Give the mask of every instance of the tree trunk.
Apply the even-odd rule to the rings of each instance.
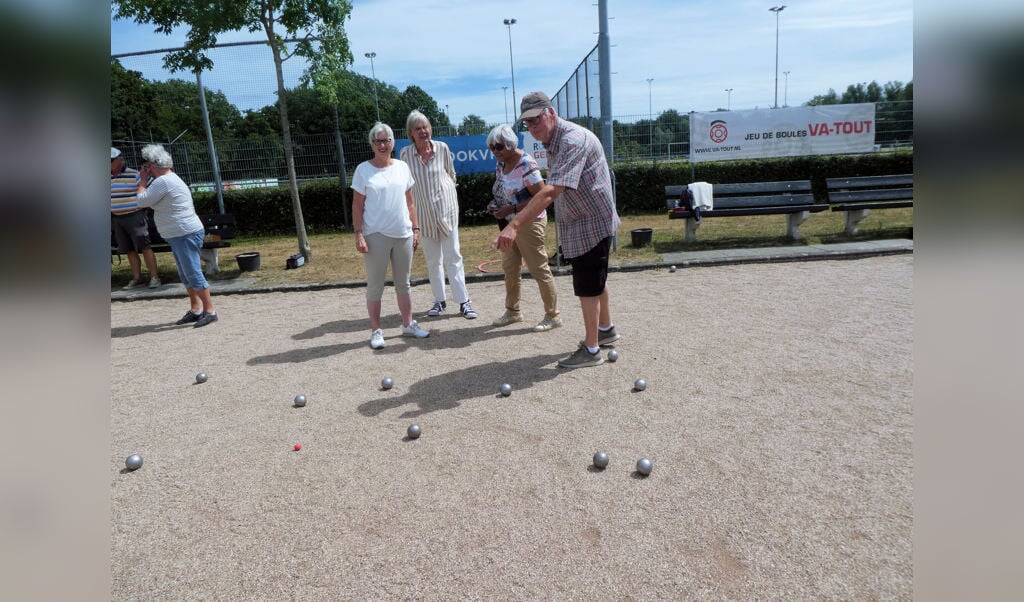
[[[281,50],[277,45],[272,43],[272,52],[274,59],[278,89],[278,105],[281,122],[285,156],[289,181],[289,187],[295,220],[299,251],[308,263],[311,259],[311,251],[304,223],[298,189],[292,144],[283,77]]]

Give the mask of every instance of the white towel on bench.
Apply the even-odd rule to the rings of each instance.
[[[693,202],[693,206],[703,211],[713,210],[713,189],[712,184],[705,182],[696,182],[688,184],[688,189],[692,192]]]

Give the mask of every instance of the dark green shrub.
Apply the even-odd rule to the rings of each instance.
[[[811,179],[816,198],[825,201],[825,178],[913,173],[913,151],[865,155],[819,156],[781,159],[699,163],[694,166],[692,178],[690,164],[686,162],[621,163],[614,166],[616,204],[621,214],[637,214],[663,211],[665,207],[664,186],[701,181],[728,183]],[[235,215],[239,231],[247,235],[272,235],[295,233],[295,223],[288,186],[224,191],[225,210]],[[332,179],[300,184],[299,191],[305,225],[309,234],[342,230],[345,222],[342,202],[351,207],[352,191],[349,187],[342,192],[338,181]],[[459,175],[457,187],[460,206],[460,223],[470,225],[492,223],[493,219],[485,208],[492,198],[493,173]],[[193,194],[198,213],[217,213],[216,194],[211,192]]]

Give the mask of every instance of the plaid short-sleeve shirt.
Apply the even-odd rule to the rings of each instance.
[[[600,141],[592,132],[573,123],[559,118],[549,143],[545,147],[548,153],[549,174],[547,180],[549,184],[563,187],[564,191],[555,200],[555,211],[560,243],[563,255],[570,259],[584,254],[604,239],[615,234],[620,222],[614,203],[609,170]]]

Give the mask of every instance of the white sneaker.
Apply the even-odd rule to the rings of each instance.
[[[144,284],[143,280],[137,280],[133,278],[126,285],[122,287],[122,290],[130,290],[141,286]]]
[[[382,329],[378,328],[373,331],[371,336],[370,343],[371,348],[376,349],[382,349],[385,345],[384,337]]]
[[[501,327],[524,321],[521,313],[514,313],[506,310],[506,312],[500,317],[492,322],[492,326],[497,327]]]
[[[159,288],[162,284],[160,279],[156,275],[149,280],[148,288],[152,289]]]
[[[402,336],[412,336],[418,338],[425,338],[429,337],[429,331],[422,329],[414,319],[408,326],[402,326]]]
[[[533,332],[541,332],[548,331],[554,328],[560,327],[562,326],[562,322],[559,316],[556,316],[551,318],[545,318],[533,328]]]

